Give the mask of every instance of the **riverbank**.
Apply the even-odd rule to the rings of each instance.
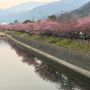
[[[85,76],[86,77],[90,78],[90,72],[86,70],[74,65],[67,62],[58,58],[56,58],[56,57],[46,53],[34,48],[23,43],[15,39],[10,36],[8,36],[10,39],[19,44],[33,51],[33,52],[41,55],[44,56],[44,57],[54,61],[70,69],[80,74]]]
[[[27,41],[27,39],[23,38],[20,37],[15,35],[10,35],[13,37],[7,36],[10,38],[15,42],[25,47],[30,50],[34,53],[35,53],[40,56],[43,56],[45,58],[49,58],[52,62],[52,60],[72,70],[76,72],[89,78],[90,78],[90,56],[85,54],[83,54],[70,50],[69,50],[65,48],[61,48],[57,46],[49,44],[47,44],[40,42],[31,40]]]
[[[12,78],[12,81],[13,81],[13,79],[15,79],[15,76],[19,74],[20,77],[17,77],[17,78],[20,78],[22,76],[22,78],[21,81],[19,80],[20,83],[22,83],[22,79],[23,79],[23,77],[25,77],[25,75],[27,74],[27,71],[29,72],[28,77],[27,77],[29,81],[31,81],[32,84],[32,79],[37,79],[37,78],[35,78],[36,75],[39,77],[40,80],[41,80],[41,83],[43,83],[44,80],[44,86],[42,86],[43,88],[46,84],[45,84],[45,80],[47,83],[48,84],[49,81],[51,84],[50,85],[53,83],[53,82],[56,87],[59,86],[60,87],[60,89],[64,89],[63,87],[65,87],[65,89],[68,89],[69,86],[69,89],[72,89],[73,88],[74,89],[75,88],[76,89],[76,87],[77,87],[82,90],[82,87],[84,90],[89,90],[89,84],[90,82],[89,81],[90,79],[87,79],[81,75],[77,77],[76,77],[77,73],[74,73],[74,71],[70,72],[70,69],[68,69],[69,71],[67,71],[67,69],[65,67],[62,67],[61,65],[56,63],[55,65],[54,61],[43,58],[43,59],[40,59],[38,58],[39,56],[37,57],[37,56],[33,55],[33,53],[29,49],[27,50],[24,46],[18,44],[19,44],[11,40],[10,38],[2,37],[0,39],[1,43],[0,43],[0,48],[2,49],[0,51],[2,53],[0,58],[1,58],[1,62],[0,63],[2,67],[4,67],[5,64],[7,64],[6,66],[7,66],[7,68],[10,67],[9,70],[10,72],[11,72],[10,74],[12,76],[12,74],[11,73],[13,72],[14,73],[14,77]],[[18,72],[15,72],[15,69],[16,69],[16,71],[17,71],[18,68],[19,73]],[[5,71],[5,68],[2,68],[3,71]],[[14,70],[13,70],[13,66],[15,66],[16,68],[14,68]],[[4,78],[5,80],[9,76],[6,76],[6,78]],[[8,63],[10,63],[10,66],[8,66]],[[26,84],[25,85],[27,85],[27,80],[26,80]],[[39,80],[36,85],[38,85],[38,82],[40,82]],[[6,57],[3,57],[3,55],[6,56]],[[33,70],[34,73],[32,73],[32,70]],[[9,55],[9,57],[7,57],[7,55]],[[7,69],[6,69],[6,73],[7,73]],[[10,51],[6,50],[9,49]],[[2,63],[2,62],[5,62],[5,63]],[[33,84],[35,85],[35,82]],[[50,90],[51,88],[47,90]],[[13,70],[12,72],[10,71]],[[3,78],[1,77],[2,80]],[[2,48],[2,46],[4,47]],[[3,49],[3,48],[5,48],[5,49]],[[14,54],[16,55],[14,56]],[[17,57],[15,58],[15,56]],[[3,59],[1,57],[3,57]],[[5,60],[4,58],[6,58]],[[23,65],[23,67],[21,67]],[[25,68],[25,66],[27,67]],[[20,69],[20,67],[22,68]],[[2,73],[4,75],[4,73]],[[24,78],[24,79],[26,79],[26,78]],[[41,85],[40,83],[39,85]],[[40,86],[40,88],[42,87]],[[52,89],[54,88],[52,87]],[[56,90],[55,88],[54,90]],[[8,48],[6,49],[6,48]],[[2,50],[4,50],[2,51]],[[9,54],[9,53],[11,53]],[[7,59],[9,59],[7,60]],[[18,62],[16,63],[16,62]],[[32,69],[32,68],[34,68]],[[31,75],[31,74],[33,74]],[[35,75],[35,74],[37,74]],[[31,79],[30,78],[31,77]],[[43,79],[43,81],[42,80]],[[29,86],[31,86],[29,85]],[[24,86],[24,87],[26,87]],[[28,90],[26,89],[26,90]],[[31,89],[31,90],[33,90]],[[3,52],[3,53],[2,52]],[[15,53],[14,53],[15,52]],[[30,53],[29,53],[30,52]],[[31,54],[32,53],[32,54]],[[19,64],[19,65],[18,64]],[[10,69],[11,68],[11,69]],[[24,68],[25,68],[25,69]],[[73,73],[73,74],[72,74]],[[34,76],[34,77],[33,77]],[[18,80],[18,79],[17,80]],[[86,80],[85,80],[86,79]],[[24,80],[25,81],[25,80]],[[35,80],[34,80],[35,81]],[[12,85],[12,84],[11,84]],[[22,86],[23,86],[23,85]],[[48,86],[48,85],[47,85]]]
[[[76,52],[75,52],[71,50],[69,50],[65,48],[61,48],[57,46],[49,44],[45,43],[47,44],[41,42],[30,40],[29,39],[29,43],[25,38],[18,37],[20,36],[10,35],[12,36],[7,36],[15,42],[25,47],[34,53],[40,56],[43,56],[45,58],[49,58],[49,59],[54,61],[74,71],[85,76],[86,77],[90,78],[90,56],[88,55],[83,54]]]
[[[27,33],[23,32],[19,32],[13,31],[12,33],[22,38],[24,38],[28,40],[33,40],[41,42],[47,44],[47,43],[55,45],[60,47],[69,49],[80,52],[81,53],[90,54],[90,42],[89,41],[81,40],[76,40],[64,39],[60,39],[55,37],[51,37],[36,35],[31,35]]]

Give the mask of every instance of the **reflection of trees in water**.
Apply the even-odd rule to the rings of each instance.
[[[61,73],[59,73],[52,68],[53,67],[48,67],[44,62],[42,65],[35,67],[35,72],[45,80],[48,80],[52,82],[59,82],[60,74]]]
[[[12,48],[13,49],[15,50],[18,55],[18,56],[23,57],[22,60],[22,61],[27,63],[29,65],[35,65],[36,64],[34,60],[34,57],[30,55],[26,52],[24,51],[26,50],[22,49],[19,45],[17,45],[13,42],[9,40],[8,41],[8,42]]]
[[[28,53],[18,45],[17,45],[13,42],[11,40],[7,40],[10,45],[12,48],[12,49],[16,49],[15,50],[18,55],[23,57],[22,61],[25,63],[27,63],[29,65],[33,65],[35,67],[35,71],[43,80],[51,82],[56,84],[57,88],[60,90],[88,90],[90,89],[86,89],[83,87],[81,85],[78,81],[73,80],[72,78],[68,77],[61,73],[56,70],[56,69],[49,65],[39,60],[33,56]]]
[[[71,78],[64,75],[53,68],[52,67],[47,65],[47,64],[44,63],[38,67],[35,67],[35,70],[38,75],[44,79],[44,80],[49,81],[56,84],[58,89],[63,90],[82,90],[78,88],[79,87],[76,82],[75,80],[74,82]],[[75,89],[76,87],[77,86],[77,89]]]

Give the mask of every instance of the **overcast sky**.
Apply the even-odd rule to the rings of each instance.
[[[0,0],[0,8],[4,8],[2,9],[7,8],[8,8],[16,5],[22,3],[31,1],[34,2],[48,2],[46,3],[51,2],[60,1],[58,0]]]

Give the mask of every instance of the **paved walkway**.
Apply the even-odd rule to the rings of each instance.
[[[6,36],[6,34],[1,32],[0,31],[0,36]]]

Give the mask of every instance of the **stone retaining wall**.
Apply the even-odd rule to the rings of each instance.
[[[18,40],[28,45],[40,50],[47,53],[52,55],[63,60],[75,65],[76,65],[82,68],[90,71],[90,55],[89,54],[81,53],[71,50],[57,46],[46,43],[44,43],[34,40],[28,40],[24,38],[21,38],[17,36],[13,35],[12,37],[13,37]]]

